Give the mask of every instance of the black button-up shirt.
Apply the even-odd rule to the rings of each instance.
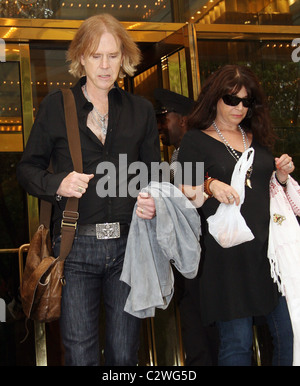
[[[130,180],[134,186],[135,181],[145,181],[145,176],[137,177],[143,168],[133,173],[128,173],[123,160],[127,160],[128,168],[133,162],[140,161],[150,170],[151,162],[158,163],[160,160],[160,153],[159,140],[155,114],[152,104],[142,97],[133,95],[121,89],[117,85],[109,93],[109,120],[106,138],[104,145],[87,126],[87,116],[94,106],[84,98],[81,88],[87,79],[83,78],[72,88],[76,102],[83,161],[83,173],[96,175],[89,183],[88,189],[79,202],[79,224],[89,224],[118,221],[122,223],[130,222],[136,198],[130,196],[126,188]],[[55,201],[55,194],[61,182],[68,174],[74,170],[68,146],[62,95],[61,91],[57,90],[47,95],[42,101],[21,160],[17,169],[17,176],[20,183],[29,194],[54,203],[53,222],[60,221],[65,204],[66,198],[59,202]],[[109,170],[100,171],[105,161],[109,163]],[[53,173],[47,171],[51,158]],[[115,165],[116,174],[111,166]]]

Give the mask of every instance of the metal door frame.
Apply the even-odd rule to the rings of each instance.
[[[19,62],[21,100],[22,112],[23,144],[25,146],[30,133],[33,122],[33,106],[31,82],[30,55],[29,43],[7,43],[5,46],[5,62]],[[45,325],[36,322],[34,327],[35,335],[36,365],[47,365],[45,333]],[[27,208],[28,214],[29,238],[30,240],[38,226],[39,219],[38,214],[38,200],[30,195],[27,195]],[[28,246],[27,244],[19,248],[5,249],[0,250],[0,253],[19,253],[19,262],[20,282],[21,284],[23,269],[23,253],[27,251]]]

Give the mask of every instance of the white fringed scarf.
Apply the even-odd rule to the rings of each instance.
[[[270,181],[270,218],[269,239],[268,256],[271,267],[271,275],[279,290],[286,298],[294,333],[294,366],[300,365],[300,227],[296,216],[300,216],[300,188],[297,182],[289,175],[286,190],[278,183],[274,172]]]

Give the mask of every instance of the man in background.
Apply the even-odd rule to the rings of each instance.
[[[209,366],[217,364],[217,338],[215,329],[210,327],[203,328],[201,320],[199,293],[199,271],[196,278],[192,279],[186,279],[174,268],[175,284],[175,300],[179,308],[183,343],[185,354],[185,366]],[[187,117],[192,110],[195,102],[189,98],[165,89],[155,89],[154,94],[157,103],[156,110],[156,115],[161,142],[166,146],[172,146],[175,148],[170,159],[170,182],[173,183],[176,170],[176,162],[181,141],[187,129]]]
[[[165,89],[155,89],[154,95],[158,105],[156,110],[158,127],[161,141],[165,146],[173,146],[175,149],[172,154],[170,162],[170,169],[171,171],[170,182],[173,183],[177,157],[178,155],[180,143],[187,129],[187,117],[193,108],[194,102],[189,98]]]

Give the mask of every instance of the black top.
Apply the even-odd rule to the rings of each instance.
[[[136,201],[136,197],[129,197],[127,183],[139,174],[139,169],[129,171],[128,180],[126,167],[136,161],[141,161],[144,174],[146,165],[146,175],[152,161],[159,162],[160,158],[159,140],[155,114],[152,104],[144,98],[130,94],[117,86],[109,92],[109,121],[105,144],[101,142],[87,126],[87,117],[93,106],[83,95],[81,88],[86,81],[84,76],[72,89],[76,102],[83,161],[83,172],[96,175],[89,183],[89,187],[79,202],[79,224],[89,224],[118,221],[127,223],[131,221],[133,207]],[[58,90],[47,95],[41,104],[28,141],[21,160],[17,169],[17,178],[26,191],[30,194],[54,203],[53,222],[59,221],[66,202],[66,198],[59,202],[55,201],[55,194],[61,182],[73,169],[72,162],[68,146],[63,104],[62,92]],[[46,172],[51,157],[54,174]],[[147,184],[148,180],[143,174],[143,178],[136,178],[133,182],[142,181]],[[99,169],[106,165],[105,161],[110,162],[108,171]],[[104,181],[109,174],[109,185]],[[109,191],[109,196],[100,197],[102,190],[102,196]],[[116,166],[116,176],[113,169],[112,164]],[[138,191],[132,186],[132,191]],[[114,185],[116,179],[116,190]]]
[[[269,224],[269,181],[273,171],[274,163],[271,153],[257,143],[254,139],[251,145],[255,151],[253,170],[251,177],[252,189],[245,187],[245,199],[241,208],[241,212],[255,237],[253,240],[231,248],[222,248],[209,233],[206,220],[210,215],[214,215],[220,203],[214,198],[209,198],[198,211],[202,220],[202,254],[200,264],[200,298],[203,320],[205,324],[220,320],[231,320],[236,318],[265,315],[272,311],[276,305],[279,295],[276,286],[271,278],[269,261],[267,255]],[[225,183],[230,184],[232,174],[236,161],[229,153],[224,144],[199,130],[190,130],[184,137],[181,143],[178,160],[182,163],[186,161],[194,162],[204,162],[204,169],[207,176],[213,177]]]

